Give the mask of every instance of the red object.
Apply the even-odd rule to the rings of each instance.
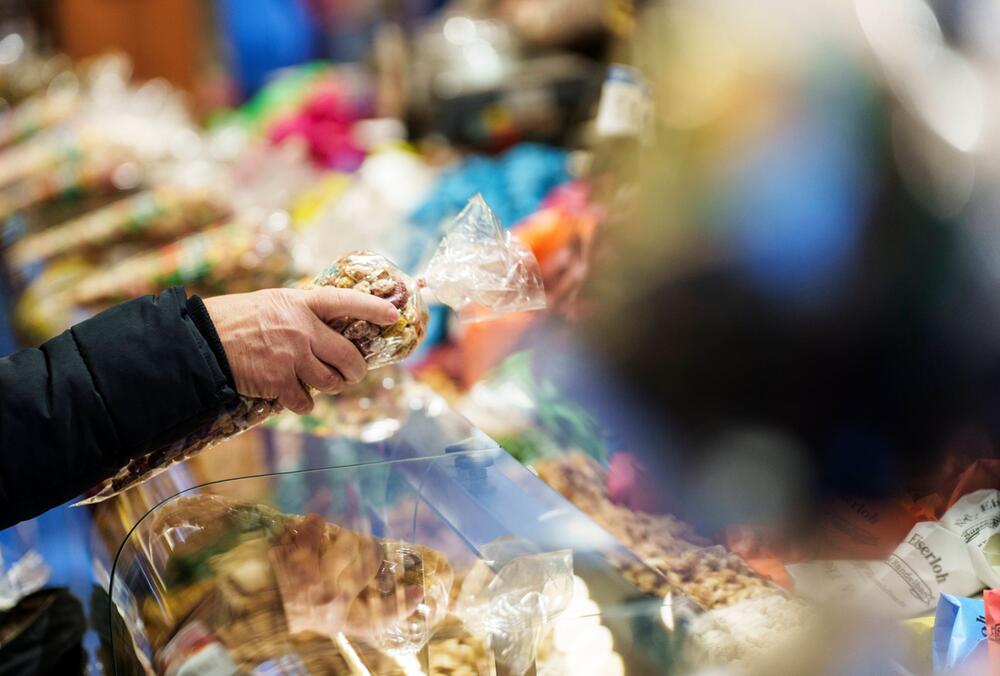
[[[985,614],[987,633],[989,674],[1000,674],[1000,589],[985,590],[984,595]]]
[[[313,161],[321,167],[348,172],[356,170],[364,159],[365,153],[356,140],[353,129],[355,123],[365,116],[364,106],[354,101],[335,87],[327,85],[317,89],[308,96],[300,110],[293,114],[276,120],[269,129],[268,136],[272,143],[280,144],[293,137],[302,137],[308,145]]]
[[[650,480],[651,473],[647,471],[637,457],[631,453],[619,451],[610,457],[608,479],[608,493],[611,500],[632,510],[653,514],[662,513],[664,506],[660,493],[654,481]]]
[[[994,458],[983,458],[974,462],[960,474],[947,502],[945,509],[949,508],[965,495],[981,489],[1000,487],[1000,459]]]

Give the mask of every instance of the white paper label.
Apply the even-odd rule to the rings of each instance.
[[[996,491],[979,491],[963,498],[937,522],[921,522],[915,525],[886,561],[820,561],[789,565],[787,569],[795,582],[797,592],[805,598],[820,601],[873,604],[899,617],[913,616],[934,610],[941,592],[969,597],[987,586],[973,560],[972,552],[982,556],[982,548],[991,533],[988,524],[996,521],[988,515],[995,505]]]

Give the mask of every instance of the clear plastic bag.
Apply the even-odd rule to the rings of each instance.
[[[545,303],[540,271],[532,254],[502,229],[495,215],[480,195],[476,195],[449,226],[423,277],[414,280],[383,256],[367,251],[356,252],[341,257],[314,279],[313,285],[353,289],[386,298],[400,310],[400,318],[396,323],[386,327],[351,318],[338,319],[331,326],[352,341],[365,357],[370,369],[402,361],[414,351],[426,333],[428,314],[423,289],[457,312],[461,320],[476,321],[509,312],[541,309]],[[277,401],[246,397],[240,397],[213,421],[175,442],[135,459],[97,487],[95,494],[77,503],[81,505],[102,502],[225,439],[249,429],[283,409]]]
[[[480,637],[510,674],[525,674],[534,662],[541,642],[552,622],[568,607],[573,595],[573,575],[572,552],[567,550],[537,554],[527,543],[514,540],[501,540],[482,547],[483,558],[463,581],[455,612],[473,635]]]
[[[141,599],[141,612],[158,665],[171,661],[176,636],[199,624],[227,648],[243,674],[265,658],[274,659],[289,651],[292,636],[314,634],[340,644],[346,638],[354,649],[374,648],[387,655],[414,654],[424,646],[447,615],[455,572],[444,554],[427,546],[376,537],[362,521],[351,523],[357,530],[331,522],[319,514],[296,515],[282,512],[266,504],[249,503],[221,495],[182,496],[153,512],[141,530],[158,559],[158,593]],[[346,673],[326,667],[308,673]]]

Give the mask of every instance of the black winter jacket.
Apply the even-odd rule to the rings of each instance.
[[[181,436],[215,416],[236,393],[222,346],[203,303],[196,295],[186,299],[183,289],[173,288],[156,297],[148,296],[125,302],[75,326],[37,348],[25,349],[0,360],[0,529],[31,518],[80,494],[136,457]]]

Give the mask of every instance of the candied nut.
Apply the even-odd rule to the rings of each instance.
[[[396,281],[390,277],[375,280],[371,285],[371,293],[382,298],[387,298],[393,294],[397,286]]]
[[[355,286],[355,280],[354,280],[347,276],[342,275],[337,277],[334,282],[334,286],[337,288],[351,288]]]
[[[368,281],[362,280],[353,286],[354,290],[362,293],[371,294],[371,285]]]
[[[359,281],[365,278],[369,272],[369,268],[365,265],[361,263],[348,263],[343,266],[343,273],[356,281]]]
[[[396,308],[401,310],[405,307],[410,296],[409,291],[402,280],[396,282],[394,289],[388,299]]]
[[[347,326],[343,332],[343,336],[353,341],[368,339],[372,338],[379,334],[381,329],[376,325],[364,320],[356,320]]]

